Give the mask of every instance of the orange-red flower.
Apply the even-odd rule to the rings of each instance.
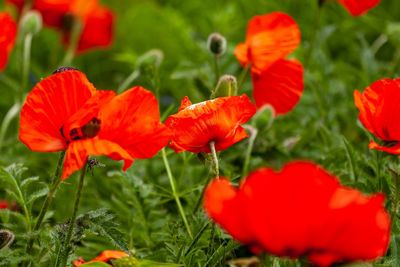
[[[362,15],[369,11],[371,9],[377,6],[380,2],[380,0],[339,0],[339,1],[348,11],[351,15],[356,16]]]
[[[223,150],[240,141],[248,136],[245,130],[241,125],[248,121],[254,114],[256,109],[247,96],[244,94],[240,96],[222,97],[195,104],[192,104],[187,96],[183,99],[178,113],[170,116],[165,123],[173,132],[173,136],[170,145],[176,152],[187,151],[195,153],[205,152],[210,153],[210,142],[214,140],[216,151]]]
[[[14,20],[8,13],[4,12],[0,12],[0,26],[1,24],[0,31],[0,71],[2,71],[5,67],[8,61],[9,55],[15,43],[17,31],[17,26],[15,21]]]
[[[383,206],[384,196],[380,194],[368,197],[356,190],[342,186],[335,177],[313,163],[305,162],[293,162],[285,166],[282,171],[276,172],[268,168],[263,168],[251,173],[238,189],[233,187],[227,179],[215,179],[208,187],[205,194],[205,208],[210,217],[220,225],[236,239],[244,244],[249,245],[253,252],[266,251],[275,255],[295,258],[305,256],[313,263],[319,266],[329,266],[334,263],[362,260],[371,260],[384,255],[388,247],[390,236],[390,218]]]
[[[80,259],[73,262],[75,267],[77,267],[83,264],[88,263],[97,262],[101,262],[108,263],[110,260],[117,259],[130,256],[128,254],[122,251],[110,250],[105,250],[98,256],[91,260],[86,262],[81,258]]]
[[[373,141],[370,142],[369,146],[370,148],[379,150],[394,154],[400,154],[400,122],[399,118],[396,114],[400,113],[400,108],[398,104],[400,100],[400,79],[383,79],[373,83],[361,93],[357,90],[354,92],[355,104],[359,111],[359,119],[366,129],[380,139],[393,145],[382,146]]]
[[[58,29],[63,33],[63,41],[66,45],[69,43],[73,20],[79,20],[82,25],[82,31],[78,43],[77,51],[82,52],[95,47],[106,47],[112,44],[114,17],[113,12],[99,3],[98,0],[33,0],[32,8],[38,11],[42,14],[45,25]],[[20,9],[22,9],[24,2],[23,0],[6,0],[9,2],[14,4]]]
[[[293,52],[300,44],[300,30],[297,24],[293,18],[286,14],[281,12],[274,12],[269,14],[253,17],[249,22],[245,42],[238,45],[235,50],[235,54],[239,62],[245,67],[251,67],[252,80],[254,89],[253,94],[256,104],[259,107],[266,105],[272,106],[277,114],[284,114],[293,109],[300,99],[304,88],[303,75],[303,67],[301,63],[295,60],[286,60],[286,56]]]
[[[48,152],[67,150],[62,175],[63,180],[84,166],[87,160],[88,156],[105,155],[115,160],[124,160],[124,171],[130,166],[135,158],[148,158],[153,156],[168,143],[170,133],[167,128],[160,122],[160,118],[157,101],[153,94],[141,87],[134,87],[117,96],[113,91],[97,91],[84,74],[76,70],[68,69],[41,80],[28,95],[21,111],[19,139],[33,151]]]

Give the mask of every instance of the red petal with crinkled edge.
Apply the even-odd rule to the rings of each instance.
[[[301,37],[300,31],[298,25],[292,17],[282,12],[274,12],[269,14],[256,16],[251,19],[248,25],[245,44],[239,44],[235,51],[235,54],[240,63],[244,66],[251,64],[253,73],[260,73],[266,70],[277,61],[285,57],[292,52],[299,46]],[[245,50],[247,46],[247,54]]]
[[[351,15],[356,16],[362,15],[369,11],[371,9],[377,6],[380,2],[380,0],[339,0],[339,1],[349,12]]]
[[[400,141],[400,110],[399,106],[400,96],[400,79],[383,79],[373,83],[361,93],[357,91],[354,92],[355,105],[360,110],[359,118],[365,128],[379,138],[385,141]]]
[[[89,156],[96,156],[105,155],[110,158],[114,160],[124,160],[124,165],[123,169],[124,171],[132,165],[133,159],[126,150],[125,150],[118,144],[111,141],[94,138],[90,138],[92,139],[77,140],[70,143],[67,150],[62,173],[61,179],[65,179],[75,172],[81,169],[85,165],[87,161]]]
[[[158,103],[153,93],[141,87],[137,86],[128,90],[114,98],[102,108],[100,115],[102,123],[101,129],[98,135],[99,138],[109,140],[118,144],[126,150],[134,158],[148,158],[152,157],[160,150],[168,144],[171,134],[168,128],[160,122],[160,115],[158,107]]]
[[[279,60],[266,71],[259,74],[253,73],[252,75],[253,89],[254,87],[253,95],[257,106],[261,107],[264,105],[271,105],[274,109],[277,115],[282,115],[292,110],[296,106],[302,95],[304,87],[304,72],[302,64],[296,60]]]
[[[195,153],[205,152],[209,154],[210,150],[209,145],[211,141],[215,142],[216,150],[223,150],[229,147],[235,143],[247,137],[247,134],[241,125],[248,121],[254,114],[256,109],[249,99],[245,94],[241,96],[222,97],[187,106],[189,100],[186,96],[182,101],[183,108],[176,114],[169,116],[165,123],[172,130],[173,136],[170,145],[176,152],[187,151]]]
[[[335,263],[340,263],[363,260],[372,260],[385,254],[389,244],[390,230],[390,218],[384,207],[384,197],[381,193],[373,196],[366,196],[357,190],[342,186],[335,177],[313,163],[299,161],[287,164],[281,171],[277,172],[267,168],[262,168],[250,174],[239,188],[232,187],[227,180],[216,180],[210,183],[206,190],[204,206],[209,216],[226,230],[236,239],[249,247],[257,253],[264,251],[275,255],[295,258],[302,257],[308,257],[310,261],[318,266],[330,266]]]
[[[17,32],[17,25],[13,18],[7,13],[5,12],[0,12],[0,26],[1,24],[0,31],[0,71],[4,70],[8,62],[9,55],[11,52],[14,46],[16,38]]]
[[[84,74],[75,70],[69,70],[48,77],[39,82],[28,95],[21,111],[19,135],[19,139],[33,151],[49,152],[62,150],[66,149],[66,144],[61,132],[62,126],[69,120],[71,116],[81,108],[85,103],[96,91],[93,85],[89,82]]]

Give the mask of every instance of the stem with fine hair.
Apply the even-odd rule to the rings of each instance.
[[[80,22],[78,18],[74,18],[72,28],[70,32],[70,36],[67,51],[62,62],[62,66],[70,66],[74,57],[82,31],[83,26],[81,22]]]
[[[211,141],[209,145],[210,145],[210,149],[212,158],[212,167],[214,172],[214,176],[217,178],[219,178],[219,164],[216,150],[215,146],[215,142],[213,141]]]
[[[61,262],[61,266],[64,267],[67,265],[68,256],[71,248],[71,244],[70,244],[72,237],[73,233],[78,210],[81,196],[82,190],[84,184],[84,180],[87,169],[87,163],[86,163],[81,172],[79,180],[78,189],[76,194],[74,206],[73,213],[70,220],[69,225],[66,236],[63,246],[64,248],[64,252],[62,256]]]
[[[215,81],[215,85],[217,85],[220,77],[220,72],[219,61],[219,57],[220,56],[216,55],[214,57],[214,67]]]
[[[170,166],[167,157],[166,152],[164,147],[162,150],[162,156],[163,160],[169,180],[173,196],[175,200],[180,214],[190,238],[193,239],[193,236],[189,225],[184,211],[182,206],[180,200],[179,196],[176,190],[175,180],[172,174]]]
[[[48,193],[40,211],[38,218],[33,229],[34,232],[38,230],[41,226],[48,209],[53,199],[55,192],[57,191],[58,187],[62,181],[60,178],[60,175],[64,158],[65,154],[65,151],[62,151],[59,156],[54,176],[52,177],[51,186],[51,187]],[[35,238],[31,237],[28,242],[27,248],[26,250],[27,254],[32,248]]]
[[[242,175],[241,179],[245,179],[243,178],[248,174],[250,161],[251,155],[256,137],[257,137],[258,131],[256,128],[249,125],[245,125],[244,127],[250,132],[250,137],[249,135],[247,150],[246,149],[245,159],[242,171]]]
[[[22,57],[21,78],[21,83],[19,95],[19,100],[21,104],[23,102],[23,98],[24,92],[27,86],[29,78],[30,59],[31,51],[31,46],[32,42],[33,34],[29,33],[24,37],[23,42],[23,52]]]

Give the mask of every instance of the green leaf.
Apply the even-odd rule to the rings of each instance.
[[[30,177],[25,179],[21,182],[20,186],[22,189],[26,189],[26,186],[27,188],[30,184],[39,180],[39,176],[33,176],[35,177]]]
[[[42,197],[47,195],[48,191],[49,191],[47,187],[45,188],[44,188],[35,192],[30,194],[28,199],[27,204],[31,204],[36,200]]]

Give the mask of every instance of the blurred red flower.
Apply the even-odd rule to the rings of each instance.
[[[63,41],[66,45],[69,43],[71,30],[75,19],[79,20],[82,25],[82,31],[78,43],[77,52],[83,52],[89,49],[100,47],[107,47],[112,44],[113,36],[114,15],[112,11],[102,5],[96,0],[33,0],[32,8],[38,11],[42,14],[45,25],[55,28],[61,31],[63,35]],[[21,10],[25,2],[22,0],[7,0],[7,2],[14,4]]]
[[[370,141],[369,148],[379,150],[394,154],[400,154],[400,121],[396,114],[400,111],[399,107],[400,91],[400,79],[382,79],[373,83],[361,93],[357,90],[354,92],[355,104],[359,111],[359,119],[366,129],[380,139],[386,142],[394,143],[394,145],[381,146],[374,141]]]
[[[285,166],[279,173],[267,168],[263,168],[251,173],[238,189],[233,187],[227,179],[217,179],[210,183],[205,194],[205,208],[210,217],[214,220],[236,239],[242,243],[248,245],[256,253],[264,251],[280,256],[295,258],[305,256],[314,264],[321,266],[329,266],[334,263],[362,260],[371,260],[384,255],[388,247],[390,236],[390,218],[383,206],[384,196],[380,194],[368,197],[356,190],[342,186],[336,178],[315,164],[307,162],[293,162]]]
[[[91,260],[86,262],[81,258],[80,259],[73,262],[74,266],[77,267],[83,264],[88,263],[97,262],[101,262],[108,263],[110,260],[117,259],[130,256],[128,254],[122,251],[110,250],[105,250],[98,256]]]
[[[348,11],[351,15],[356,16],[362,15],[364,14],[379,4],[381,0],[339,0],[339,1]]]
[[[301,63],[295,60],[290,60],[284,59],[299,46],[301,37],[300,30],[297,24],[293,18],[286,14],[281,12],[274,12],[272,13],[253,17],[249,22],[245,42],[238,45],[235,50],[235,55],[240,63],[245,67],[251,67],[253,87],[254,88],[253,95],[257,106],[270,105],[274,108],[276,114],[284,114],[293,109],[300,99],[304,88],[303,75],[303,67]]]
[[[0,71],[4,70],[7,64],[9,56],[13,47],[14,47],[15,42],[17,33],[17,26],[15,21],[14,20],[8,13],[4,12],[0,12],[0,26],[1,24],[0,31]]]
[[[248,136],[245,130],[241,125],[248,121],[254,114],[256,109],[246,94],[240,96],[222,97],[195,104],[192,104],[187,96],[183,99],[178,113],[173,115],[169,116],[165,123],[171,130],[173,135],[170,145],[176,152],[189,151],[195,153],[205,152],[210,153],[210,142],[214,140],[217,151],[226,149],[236,143]]]
[[[134,87],[117,96],[113,91],[97,91],[84,74],[76,70],[66,70],[44,79],[38,83],[28,95],[21,111],[19,139],[33,151],[48,152],[67,150],[61,179],[65,179],[85,165],[88,156],[105,155],[114,160],[125,160],[124,170],[128,169],[135,158],[148,158],[153,156],[163,147],[167,145],[170,135],[168,129],[160,122],[160,118],[157,100],[153,94],[141,87]]]
[[[9,209],[10,207],[9,203],[8,202],[4,200],[0,200],[0,209]]]

